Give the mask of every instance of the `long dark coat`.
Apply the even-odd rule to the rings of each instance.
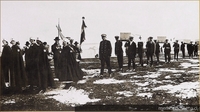
[[[48,86],[52,87],[54,86],[53,75],[51,71],[49,61],[47,55],[48,55],[48,51],[46,50],[42,44],[39,46],[38,52],[39,56],[38,54],[39,64],[38,62],[39,66],[39,69],[41,84],[42,89],[46,89]]]
[[[72,81],[77,82],[77,81],[82,79],[83,75],[83,71],[81,69],[79,65],[76,61],[76,58],[74,56],[74,52],[73,48],[69,46],[64,46],[66,47],[63,47],[61,54],[61,63],[62,61],[61,66],[62,64],[61,74],[59,78],[60,81]]]
[[[120,55],[123,54],[122,43],[123,42],[119,40],[115,42],[115,53],[116,55]]]
[[[127,53],[128,57],[133,58],[135,58],[137,51],[136,47],[136,43],[134,41],[131,43],[130,44],[130,40],[127,44],[128,50],[127,48]]]
[[[171,51],[171,47],[170,43],[164,43],[163,47],[164,49],[165,54],[166,53],[170,53]]]
[[[112,51],[112,47],[110,41],[106,40],[104,40],[100,42],[99,51],[99,56],[100,60],[103,59],[109,58],[111,55]]]
[[[160,52],[160,46],[158,42],[156,42],[156,47],[155,54],[159,54]]]
[[[28,82],[27,77],[25,71],[24,62],[22,56],[22,52],[20,48],[16,45],[13,45],[12,48],[12,61],[11,80],[11,82],[13,78],[15,82],[14,81],[12,85],[12,81],[11,84],[12,88],[14,86],[17,91],[21,91],[23,86],[24,88],[27,84],[27,80]]]
[[[148,41],[146,45],[147,51],[147,55],[153,55],[155,52],[155,43],[153,42]]]

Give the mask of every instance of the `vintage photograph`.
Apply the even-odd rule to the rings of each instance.
[[[1,1],[1,14],[0,65],[0,111],[172,111],[199,112],[199,94],[200,90],[199,73],[199,1],[194,0],[192,1]]]

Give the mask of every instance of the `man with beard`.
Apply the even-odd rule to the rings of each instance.
[[[7,41],[6,40],[2,40],[3,46],[2,46],[3,48],[1,58],[1,93],[4,93],[6,88],[6,86],[9,87],[7,86],[11,86],[10,85],[12,81],[9,80],[11,69],[12,52],[10,46],[9,46]],[[6,83],[9,85],[6,85],[4,84]]]
[[[105,63],[106,63],[108,70],[108,72],[111,76],[111,69],[110,62],[110,58],[112,50],[112,48],[111,44],[109,40],[106,40],[106,36],[108,36],[106,34],[102,34],[101,37],[102,37],[102,41],[100,42],[99,51],[99,58],[101,61],[101,67],[100,76],[103,76],[104,71],[104,67]]]
[[[123,41],[119,40],[119,36],[115,36],[116,41],[115,44],[115,54],[117,57],[119,68],[120,71],[124,70],[123,69],[123,53],[122,46],[122,42]]]
[[[55,42],[51,47],[51,49],[53,54],[54,64],[55,71],[55,75],[58,79],[59,78],[61,74],[60,70],[61,72],[61,63],[60,59],[61,59],[60,57],[61,53],[61,46],[59,42],[60,38],[59,40],[59,37],[57,37],[53,40],[55,40]]]
[[[129,40],[126,44],[128,45],[126,45],[128,49],[127,48],[128,60],[128,71],[135,71],[136,66],[135,63],[136,49],[136,44],[133,40],[133,37],[131,36],[130,35]],[[133,69],[132,70],[130,69],[131,65],[132,62],[133,66]]]

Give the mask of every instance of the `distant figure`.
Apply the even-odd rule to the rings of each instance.
[[[181,44],[181,48],[182,54],[182,58],[185,58],[185,45],[182,41]]]
[[[160,50],[160,46],[158,42],[156,41],[158,40],[154,40],[156,46],[155,53],[157,59],[157,63],[159,63],[159,58]]]
[[[166,39],[166,41],[163,46],[164,50],[165,59],[165,63],[170,63],[171,58],[170,54],[171,50],[171,46],[169,42],[168,44],[168,39]]]
[[[128,61],[128,70],[131,71],[135,71],[136,65],[135,64],[136,50],[136,44],[133,40],[133,37],[131,36],[130,35],[129,40],[126,44],[128,45],[126,45],[127,47]],[[130,69],[131,65],[132,62],[133,66],[133,69],[132,70]]]
[[[97,54],[96,53],[95,58],[98,58],[100,56]]]
[[[115,36],[116,41],[115,44],[115,54],[117,57],[119,68],[120,71],[122,71],[123,67],[123,53],[122,46],[122,42],[123,41],[119,40],[119,36]]]
[[[191,40],[190,44],[187,45],[188,49],[189,58],[193,58],[194,46],[192,43],[192,42]]]
[[[102,41],[100,42],[99,51],[99,58],[101,61],[101,67],[100,76],[103,76],[104,68],[104,64],[106,63],[108,70],[108,72],[111,76],[111,71],[112,73],[110,63],[110,58],[112,50],[112,47],[110,41],[106,40],[106,34],[102,34],[101,37],[102,37]]]
[[[58,79],[61,73],[60,70],[61,72],[61,67],[60,62],[61,64],[60,60],[61,50],[61,46],[59,42],[60,38],[59,40],[59,37],[57,37],[53,40],[55,40],[55,42],[51,47],[53,53],[54,65],[55,71],[55,75]]]
[[[179,48],[178,40],[177,39],[173,46],[174,48],[174,61],[176,59],[178,62],[178,58]]]
[[[139,65],[140,63],[142,67],[143,65],[143,57],[144,53],[143,44],[143,40],[142,42],[141,37],[139,37],[138,46],[138,51],[139,61]]]
[[[150,66],[154,65],[153,64],[153,56],[155,53],[155,43],[152,41],[153,37],[149,37],[149,41],[146,43],[147,55],[147,66],[149,63],[149,58],[151,58]]]
[[[81,50],[79,46],[77,45],[79,44],[76,40],[74,44],[75,45],[74,48],[76,55],[76,59],[81,60],[82,59],[80,54],[81,52]]]
[[[199,43],[195,42],[194,47],[194,56],[196,56],[197,58],[198,54],[198,44]]]

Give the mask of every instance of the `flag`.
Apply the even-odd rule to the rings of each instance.
[[[80,44],[80,46],[85,39],[85,30],[84,29],[88,26],[86,26],[84,21],[84,17],[83,17],[81,29],[81,33]]]
[[[66,38],[62,33],[62,31],[60,25],[58,23],[58,27],[56,24],[56,26],[58,30],[58,36],[60,36],[62,40],[66,39],[70,39],[68,38]]]

